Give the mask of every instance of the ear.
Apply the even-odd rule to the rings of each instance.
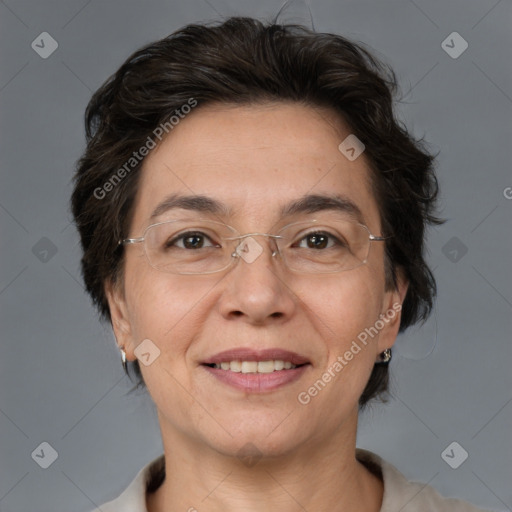
[[[109,306],[112,326],[116,339],[118,347],[124,350],[128,360],[134,360],[133,349],[134,351],[132,330],[126,302],[122,285],[118,283],[113,283],[110,279],[105,282],[105,292]]]
[[[403,269],[399,268],[397,271],[397,284],[396,289],[387,291],[384,296],[383,305],[380,317],[385,324],[379,334],[377,346],[379,354],[388,348],[390,348],[394,345],[400,326],[402,306],[406,296],[409,285],[409,281],[405,277]]]

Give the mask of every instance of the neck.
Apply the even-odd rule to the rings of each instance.
[[[269,511],[290,512],[300,510],[323,510],[361,512],[380,512],[383,494],[383,482],[355,458],[355,448],[357,424],[357,412],[355,417],[344,423],[342,430],[328,440],[311,440],[289,453],[270,457],[263,454],[259,460],[244,461],[235,456],[222,455],[205,445],[189,438],[184,433],[171,429],[162,428],[166,471],[166,478],[158,490],[147,497],[148,512],[192,511],[225,512],[244,510],[251,512]]]

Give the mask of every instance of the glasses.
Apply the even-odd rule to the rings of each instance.
[[[279,257],[290,270],[300,273],[312,274],[335,273],[356,268],[367,262],[372,241],[383,241],[389,237],[373,236],[367,226],[351,220],[337,219],[326,222],[314,220],[289,224],[274,234],[258,233],[239,234],[234,228],[223,223],[210,220],[177,219],[158,223],[148,226],[141,237],[119,240],[119,245],[143,244],[145,255],[150,265],[161,272],[187,275],[216,273],[226,269],[241,259],[251,264],[262,254],[264,249],[255,237],[267,237],[272,248],[272,257]]]

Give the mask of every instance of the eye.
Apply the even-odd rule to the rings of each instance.
[[[194,250],[201,249],[207,247],[221,247],[217,244],[214,244],[208,236],[202,232],[198,231],[189,231],[173,238],[172,240],[168,240],[165,244],[165,248],[176,247],[182,249],[189,249]]]
[[[319,250],[328,248],[332,248],[334,246],[341,246],[345,247],[347,245],[342,242],[336,237],[330,233],[325,231],[315,231],[307,234],[298,242],[297,246],[301,248],[305,248]]]

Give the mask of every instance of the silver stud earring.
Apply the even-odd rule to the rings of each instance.
[[[380,365],[387,366],[391,360],[392,358],[392,353],[391,348],[386,348],[380,355],[380,361],[379,361],[374,364]]]
[[[123,348],[120,348],[122,364],[123,368],[126,373],[127,370],[127,361],[126,354]]]

